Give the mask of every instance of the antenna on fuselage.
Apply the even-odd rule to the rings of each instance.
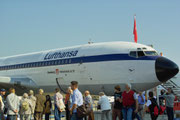
[[[146,45],[148,46],[152,48],[153,48],[153,45],[151,43],[150,45]]]
[[[88,42],[88,44],[92,44],[93,43],[91,37]]]

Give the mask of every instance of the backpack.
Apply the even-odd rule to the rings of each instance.
[[[150,112],[155,114],[154,115],[154,116],[158,116],[161,112],[162,111],[160,107],[159,107],[155,98],[151,98],[153,99],[150,99],[151,103]]]
[[[23,111],[27,111],[29,108],[29,103],[27,101],[23,101],[22,103],[22,107]]]
[[[85,117],[90,114],[91,110],[88,110],[85,106],[84,104],[78,107],[77,108],[77,114],[78,118],[82,118]]]

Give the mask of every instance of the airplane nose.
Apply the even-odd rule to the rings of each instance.
[[[160,57],[156,59],[155,65],[156,75],[160,82],[165,82],[176,75],[179,71],[179,69],[177,65],[177,64],[170,60],[164,57]]]

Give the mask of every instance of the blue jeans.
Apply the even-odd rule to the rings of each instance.
[[[174,120],[174,113],[173,108],[169,107],[166,107],[167,114],[168,118],[168,120]]]
[[[57,106],[55,105],[54,115],[55,119],[56,120],[61,120],[61,112],[59,111]]]
[[[141,119],[138,113],[135,113],[135,118],[137,118],[137,120],[141,120]]]
[[[132,118],[133,108],[131,107],[125,108],[123,107],[122,111],[124,120],[132,120]]]
[[[71,120],[83,120],[83,118],[79,118],[77,117],[77,113],[73,113],[71,117]]]
[[[4,113],[2,112],[0,112],[0,120],[4,120]]]

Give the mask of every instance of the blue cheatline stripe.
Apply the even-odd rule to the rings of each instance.
[[[112,61],[117,61],[134,60],[156,60],[158,56],[145,56],[138,58],[131,57],[127,54],[106,54],[108,55],[103,55],[89,56],[79,57],[71,58],[61,59],[45,61],[34,62],[19,64],[10,65],[6,66],[0,66],[0,71],[16,69],[30,68],[39,67],[53,66],[58,65],[74,64],[81,63],[86,63],[95,62]]]

